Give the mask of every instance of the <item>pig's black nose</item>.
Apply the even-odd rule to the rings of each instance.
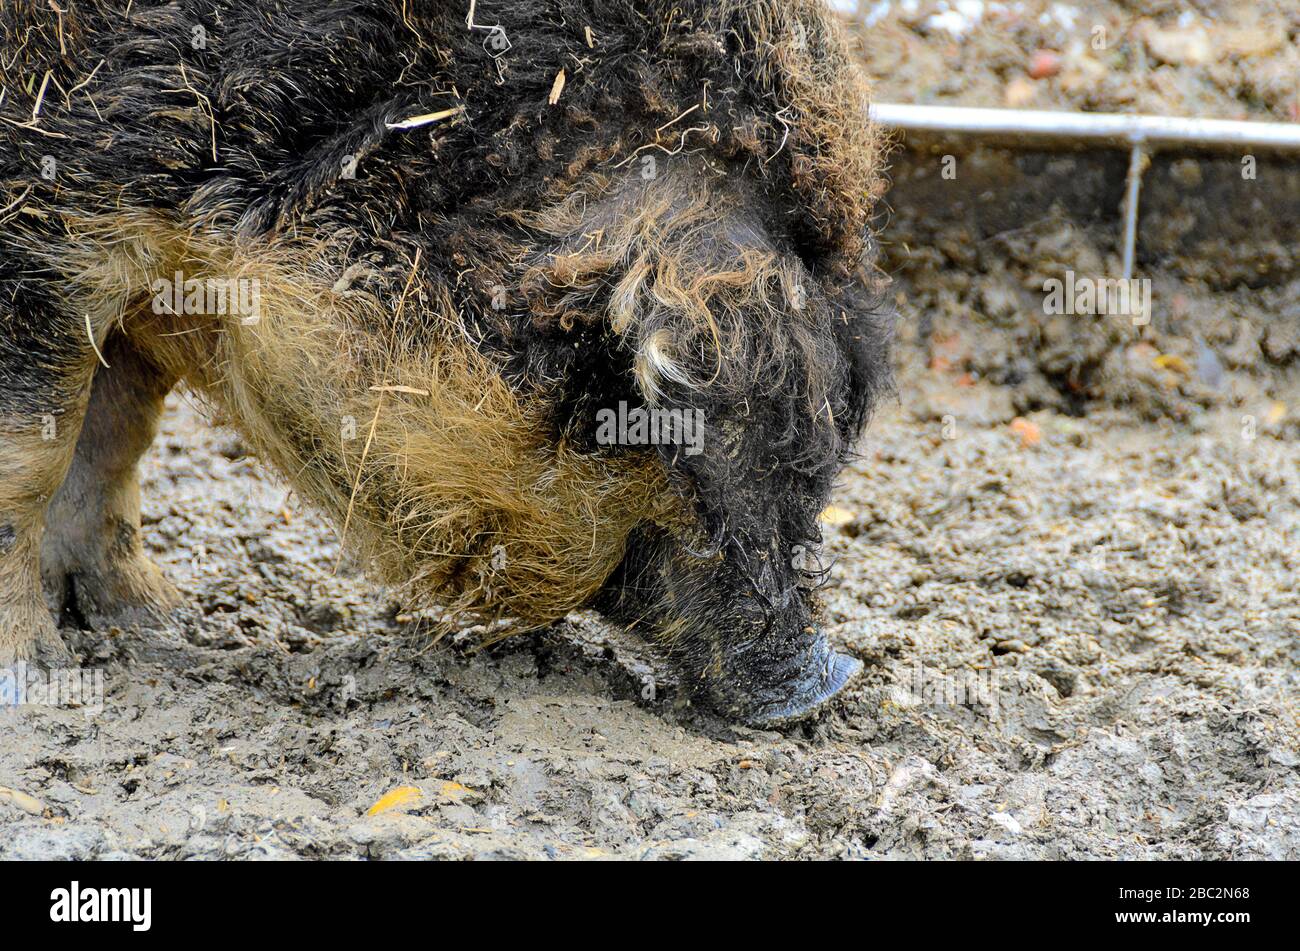
[[[762,727],[776,727],[809,717],[840,692],[847,683],[862,671],[863,665],[859,659],[827,649],[819,661],[803,670],[797,679],[782,685],[784,697],[760,705],[742,714],[742,718],[751,725]]]

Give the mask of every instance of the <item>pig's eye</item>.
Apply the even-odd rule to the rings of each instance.
[[[831,563],[825,560],[819,547],[800,544],[792,546],[790,564],[797,587],[809,590],[817,589],[824,584],[830,571]]]

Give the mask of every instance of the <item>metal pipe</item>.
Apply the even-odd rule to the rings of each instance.
[[[1123,278],[1126,282],[1132,278],[1135,264],[1139,202],[1142,175],[1149,161],[1142,144],[1136,144],[1132,147],[1126,181],[1126,193],[1123,203],[1123,211],[1125,219],[1125,229],[1123,241]]]
[[[1174,145],[1215,148],[1300,150],[1300,123],[1257,122],[1107,113],[1079,113],[1048,111],[879,103],[871,105],[871,118],[885,126],[906,130],[1079,141],[1131,146],[1141,143],[1149,149]]]

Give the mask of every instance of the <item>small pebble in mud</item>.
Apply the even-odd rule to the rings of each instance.
[[[1201,340],[1197,337],[1197,376],[1206,385],[1216,389],[1222,384],[1224,376],[1223,366],[1215,352]]]
[[[1034,52],[1029,62],[1028,73],[1032,79],[1044,79],[1057,75],[1061,68],[1061,56],[1053,50],[1041,49]]]

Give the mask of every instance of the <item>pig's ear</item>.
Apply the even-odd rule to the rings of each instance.
[[[712,172],[684,164],[647,180],[630,174],[600,195],[563,203],[537,214],[517,215],[519,222],[559,245],[559,250],[537,256],[520,283],[535,325],[557,323],[565,332],[580,323],[600,325],[646,403],[682,407],[725,404],[740,407],[776,393],[814,401],[819,413],[827,383],[822,377],[835,356],[822,352],[830,334],[818,332],[826,316],[808,275],[793,256],[779,254],[746,195]]]
[[[755,367],[743,365],[757,351],[755,335],[762,335],[776,318],[783,277],[777,255],[761,229],[745,221],[737,199],[706,180],[683,182],[675,176],[641,192],[612,229],[608,229],[605,250],[613,266],[604,275],[605,294],[600,304],[609,331],[630,361],[635,384],[648,403],[697,402],[706,392],[710,401],[730,391],[743,398]]]
[[[695,230],[675,241],[661,241],[641,248],[614,282],[606,303],[607,326],[631,361],[635,384],[648,403],[739,403],[760,396],[768,384],[783,390],[791,361],[805,365],[808,348],[816,349],[812,322],[799,313],[799,308],[811,309],[801,275],[793,261],[781,259],[761,237],[735,241],[724,220],[711,235]]]
[[[704,249],[712,242],[701,234],[720,217],[704,196],[694,195],[670,180],[659,179],[651,185],[631,175],[594,201],[561,203],[540,213],[515,215],[521,224],[558,243],[559,249],[536,257],[519,282],[535,326],[557,324],[565,333],[578,324],[600,325],[620,364],[628,367],[641,396],[650,403],[679,399],[717,379],[722,335],[713,311],[721,305],[727,273],[736,276],[726,254],[710,262]]]

